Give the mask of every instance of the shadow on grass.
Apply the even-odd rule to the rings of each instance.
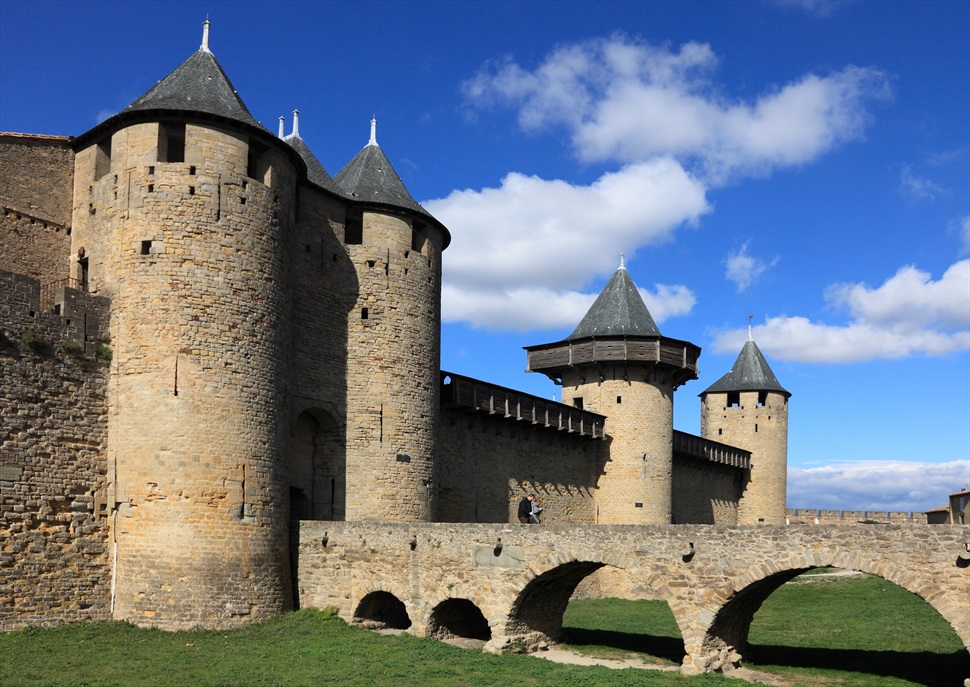
[[[647,654],[655,657],[669,660],[679,665],[682,661],[685,654],[684,643],[680,638],[629,633],[604,630],[594,630],[566,627],[563,631],[563,641],[573,646],[600,646]]]
[[[750,644],[745,653],[746,662],[764,668],[771,666],[798,667],[847,671],[902,679],[927,687],[952,687],[962,684],[964,679],[970,676],[970,654],[963,650],[948,654],[928,652],[909,652],[808,648]]]

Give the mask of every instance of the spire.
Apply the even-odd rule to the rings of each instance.
[[[371,120],[370,138],[367,146],[377,146],[376,133],[376,115]]]
[[[296,137],[300,137],[299,130],[299,110],[294,109],[293,114],[293,125],[292,136]]]
[[[202,44],[200,50],[207,53],[211,53],[209,46],[209,35],[210,23],[207,17],[203,24],[203,35]]]
[[[589,337],[608,336],[662,336],[637,289],[625,266],[622,253],[620,265],[573,333],[566,340],[572,340]]]
[[[290,135],[282,138],[300,155],[307,167],[307,174],[309,181],[323,188],[330,190],[335,190],[333,180],[300,136],[299,129],[299,110],[294,109],[293,114],[293,129]],[[282,116],[281,118],[281,138],[283,133]]]
[[[278,137],[282,139],[285,133],[284,128],[285,119],[282,115],[279,118]]]
[[[748,319],[748,341],[753,341],[752,332],[752,322],[753,316],[749,314]]]
[[[699,395],[703,396],[709,393],[721,393],[747,391],[769,391],[781,393],[788,397],[792,395],[782,387],[754,340],[749,338],[743,347],[731,370],[720,379]]]

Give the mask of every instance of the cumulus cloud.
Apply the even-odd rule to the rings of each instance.
[[[519,124],[528,131],[549,125],[563,126],[570,132],[575,153],[581,160],[632,162],[670,154],[688,165],[709,184],[725,183],[741,176],[764,175],[775,169],[808,163],[842,143],[861,137],[869,117],[867,108],[873,99],[886,98],[889,92],[886,76],[878,70],[851,66],[826,75],[810,74],[772,89],[750,102],[727,99],[711,80],[718,61],[709,45],[690,42],[675,51],[615,36],[559,47],[532,71],[510,61],[488,67],[464,85],[468,100],[479,105],[504,104],[519,107]]]
[[[893,359],[916,355],[939,356],[970,349],[970,260],[963,260],[954,264],[935,282],[928,273],[911,266],[904,267],[875,290],[864,284],[839,284],[830,286],[825,295],[834,308],[847,310],[853,319],[846,324],[835,325],[813,322],[806,317],[783,316],[773,317],[754,329],[754,337],[762,348],[774,358],[799,362],[830,364],[859,362],[878,358]],[[739,330],[724,333],[715,340],[714,349],[719,352],[737,351],[747,334]]]
[[[703,186],[671,158],[658,158],[642,163],[627,165],[587,186],[513,173],[506,176],[498,188],[454,191],[445,198],[422,202],[428,210],[450,228],[453,238],[443,270],[442,315],[444,322],[462,320],[483,328],[527,330],[574,324],[580,320],[597,294],[582,291],[594,278],[613,273],[623,252],[630,258],[638,247],[668,240],[676,227],[693,222],[709,210]],[[644,298],[656,320],[688,311],[694,305],[693,295],[682,285],[659,285]]]
[[[957,460],[939,463],[896,461],[862,461],[807,468],[789,468],[787,504],[789,508],[922,512],[948,504],[948,496],[970,485],[970,460]]]
[[[922,178],[913,174],[911,167],[905,166],[901,168],[900,177],[899,193],[905,198],[911,201],[930,200],[943,196],[948,195],[947,190],[939,186],[928,179]]]
[[[758,280],[762,274],[776,265],[778,258],[767,262],[748,253],[749,242],[745,242],[739,249],[730,253],[725,261],[726,269],[726,278],[735,283],[737,292],[741,293]]]

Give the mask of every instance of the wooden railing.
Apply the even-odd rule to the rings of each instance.
[[[442,405],[453,408],[464,408],[485,413],[596,439],[603,439],[605,417],[570,406],[449,372],[441,371],[441,386]]]
[[[673,437],[673,450],[674,454],[745,469],[750,469],[750,452],[739,448],[706,439],[679,431],[674,430]]]

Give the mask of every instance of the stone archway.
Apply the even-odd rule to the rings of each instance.
[[[346,515],[346,455],[336,422],[330,414],[318,408],[304,410],[292,425],[289,438],[286,466],[290,501],[291,520],[344,520]]]
[[[442,640],[461,638],[487,641],[491,639],[492,635],[488,622],[478,607],[468,599],[453,598],[445,600],[436,606],[432,612],[427,629],[427,636]]]
[[[353,622],[368,629],[394,629],[405,630],[411,627],[412,623],[404,603],[390,592],[384,591],[375,591],[364,596],[353,613]]]

